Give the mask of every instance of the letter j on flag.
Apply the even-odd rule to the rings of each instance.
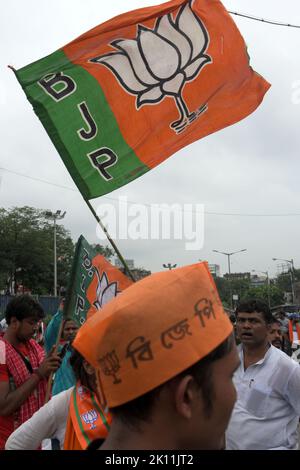
[[[219,0],[173,0],[161,5],[140,9],[120,15],[96,27],[50,55],[16,71],[17,78],[75,182],[85,199],[91,199],[113,191],[147,172],[183,147],[244,118],[258,107],[270,85],[250,67],[245,42],[231,17]]]

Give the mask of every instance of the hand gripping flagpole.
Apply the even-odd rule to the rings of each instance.
[[[134,283],[136,281],[133,276],[125,260],[121,254],[115,243],[111,237],[110,236],[106,228],[100,219],[92,206],[89,201],[90,200],[84,199],[89,208],[105,234],[108,240],[112,246],[120,260],[123,265],[125,269],[125,271]]]
[[[58,346],[62,336],[63,331],[64,319],[62,317],[58,333],[56,343],[51,353],[52,354],[56,354],[58,349]],[[54,373],[55,372],[51,372],[48,379],[47,386],[46,394],[45,399],[45,404],[49,401],[51,393],[53,377]]]

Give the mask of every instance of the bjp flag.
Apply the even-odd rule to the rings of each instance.
[[[80,327],[87,319],[95,314],[100,313],[105,305],[120,294],[125,289],[130,286],[133,282],[127,278],[124,274],[110,263],[91,246],[89,244],[81,234],[78,240],[76,247],[72,269],[71,277],[67,293],[64,311],[64,317],[73,319]]]
[[[235,123],[253,112],[261,102],[270,85],[249,66],[249,58],[244,40],[231,17],[219,0],[173,0],[161,5],[140,9],[120,15],[96,27],[47,57],[16,71],[17,77],[36,113],[42,122],[76,184],[85,198],[90,199],[106,194],[144,174],[183,147],[218,130]]]

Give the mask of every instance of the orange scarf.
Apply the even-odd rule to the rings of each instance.
[[[293,326],[293,323],[290,319],[289,321],[289,338],[292,345],[294,340]],[[298,321],[296,324],[296,330],[298,334],[298,339],[300,342],[300,324]]]
[[[111,417],[110,413],[103,412],[97,398],[91,391],[77,382],[70,399],[69,412],[64,443],[64,450],[85,450],[92,441],[97,438],[105,438],[107,437],[111,422]]]

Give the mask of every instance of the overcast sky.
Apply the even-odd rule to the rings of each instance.
[[[220,265],[223,274],[227,269],[227,258],[211,250],[234,251],[245,248],[247,252],[234,255],[231,260],[232,272],[249,271],[254,269],[276,273],[276,266],[271,257],[294,259],[296,267],[300,267],[299,235],[300,229],[299,139],[300,131],[300,29],[274,26],[234,16],[235,20],[248,46],[252,67],[267,79],[272,85],[263,102],[255,112],[241,122],[196,142],[181,150],[150,172],[126,186],[92,202],[94,207],[125,195],[131,201],[147,203],[204,203],[206,212],[246,215],[204,215],[204,244],[201,250],[187,251],[182,241],[117,241],[124,258],[135,259],[135,264],[154,271],[162,270],[162,263],[190,264],[203,258]],[[67,212],[64,224],[70,231],[75,241],[81,233],[91,242],[97,242],[95,221],[63,164],[58,154],[12,73],[6,66],[10,63],[17,69],[49,54],[96,25],[124,11],[162,2],[139,0],[115,0],[110,2],[97,0],[12,0],[2,5],[0,20],[0,66],[1,140],[0,167],[71,188],[69,190],[35,181],[1,170],[0,205],[5,208],[28,205],[54,211],[61,209]],[[300,25],[300,0],[243,0],[223,0],[227,9],[279,21]],[[298,213],[298,216],[247,216],[247,214],[287,214]]]

